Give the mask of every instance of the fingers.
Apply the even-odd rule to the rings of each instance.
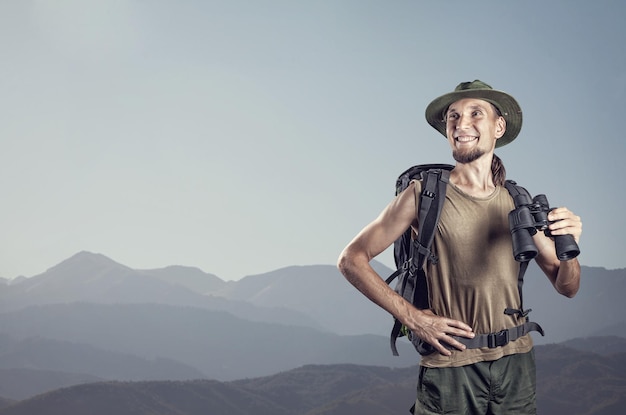
[[[435,315],[431,312],[427,312],[428,316],[428,323],[413,331],[416,335],[434,347],[442,354],[446,356],[450,356],[451,352],[446,346],[446,344],[459,350],[465,350],[465,345],[456,340],[454,336],[459,337],[473,338],[474,334],[470,326],[460,321],[441,317]]]
[[[565,207],[561,207],[552,210],[548,216],[548,220],[555,221],[548,226],[552,235],[561,235],[572,234],[577,243],[582,232],[582,219]]]
[[[475,335],[470,327],[466,324],[456,320],[447,320],[448,328],[445,333],[438,341],[441,346],[442,350],[439,351],[448,356],[451,355],[451,351],[442,344],[441,343],[442,341],[450,346],[462,351],[466,349],[466,346],[457,340],[458,337],[473,338]]]
[[[458,335],[464,337],[473,337],[474,333],[471,327],[465,323],[457,320],[449,319],[444,319],[446,324],[454,330],[451,330],[451,334]]]
[[[442,355],[449,356],[453,353],[448,347],[452,347],[458,350],[462,351],[466,349],[466,346],[453,337],[448,335],[443,338],[438,340],[434,346]]]

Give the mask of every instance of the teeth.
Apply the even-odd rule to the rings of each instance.
[[[457,141],[463,142],[467,142],[475,140],[478,137],[474,136],[459,136],[458,138],[457,136]]]

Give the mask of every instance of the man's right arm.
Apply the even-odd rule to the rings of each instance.
[[[338,261],[338,268],[348,281],[368,298],[394,316],[418,336],[435,347],[441,354],[450,355],[450,351],[441,344],[441,340],[462,350],[466,347],[450,336],[474,337],[470,326],[462,322],[436,316],[429,310],[419,310],[392,289],[374,270],[370,265],[370,261],[386,249],[412,225],[415,225],[416,215],[415,184],[411,183],[407,189],[395,198],[376,219],[364,228],[346,247],[341,254]]]

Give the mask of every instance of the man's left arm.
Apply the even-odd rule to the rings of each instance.
[[[543,232],[538,232],[533,238],[538,250],[538,254],[536,260],[539,266],[550,280],[557,291],[561,294],[567,297],[574,297],[578,291],[580,284],[580,265],[577,258],[564,261],[560,261],[557,256],[554,241],[550,238],[544,235]],[[550,232],[553,236],[564,235],[568,234],[572,235],[578,244],[582,230],[582,223],[581,218],[565,207],[561,207],[553,210],[548,214],[548,219],[554,222],[549,225]]]

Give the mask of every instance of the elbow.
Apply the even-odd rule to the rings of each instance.
[[[340,272],[343,276],[347,278],[350,273],[351,268],[352,270],[352,261],[350,255],[344,249],[340,255],[337,261],[337,267]]]
[[[568,298],[574,298],[577,293],[579,289],[579,287],[566,287],[558,288],[557,286],[557,292],[562,295]]]
[[[357,251],[354,250],[347,247],[340,255],[337,261],[337,267],[340,272],[351,284],[355,285],[361,273],[360,271],[364,265],[363,262],[367,263],[367,259]]]
[[[578,292],[580,287],[579,280],[576,280],[571,282],[567,284],[555,284],[555,288],[559,294],[560,294],[568,298],[573,298]]]

